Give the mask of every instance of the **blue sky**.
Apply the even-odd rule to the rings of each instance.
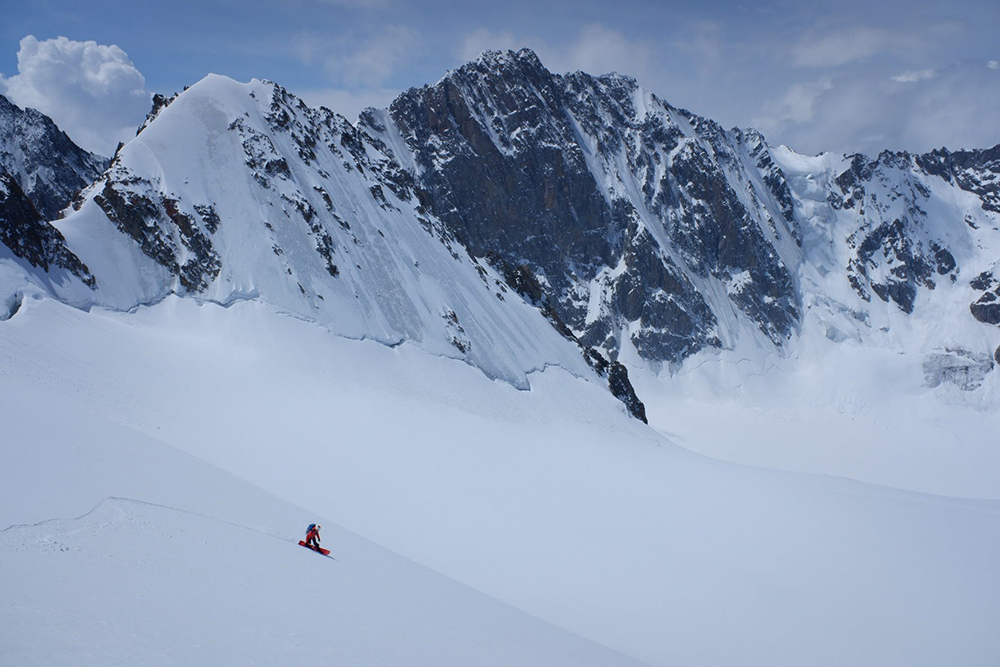
[[[146,2],[44,0],[8,3],[0,30],[0,89],[22,106],[34,106],[49,114],[85,147],[108,153],[143,118],[151,92],[171,93],[213,71],[244,81],[252,77],[273,79],[315,104],[324,104],[352,118],[365,104],[385,105],[403,88],[432,82],[486,48],[532,47],[551,70],[617,71],[631,75],[666,100],[730,125],[759,127],[772,143],[786,143],[807,154],[824,150],[877,152],[882,148],[926,150],[936,146],[971,147],[1000,144],[1000,3],[994,2],[717,2],[610,2],[547,0],[504,2],[405,2],[401,0],[333,0]]]

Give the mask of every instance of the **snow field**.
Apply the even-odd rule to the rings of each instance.
[[[77,446],[64,471],[59,449],[102,428],[126,429],[137,453],[156,441],[191,454],[190,465],[203,461],[270,492],[269,501],[305,507],[386,548],[547,622],[652,665],[990,665],[1000,649],[994,629],[1000,619],[1000,507],[996,502],[960,500],[894,490],[829,477],[759,469],[719,462],[689,453],[633,419],[601,386],[554,368],[530,375],[531,391],[519,391],[455,360],[437,357],[406,344],[391,348],[372,342],[339,339],[313,324],[275,313],[261,303],[239,303],[227,308],[170,297],[159,305],[126,315],[93,310],[89,315],[49,301],[30,301],[0,329],[3,393],[22,396],[25,416],[51,411],[74,420],[75,440],[47,437],[53,478],[70,488],[90,449]],[[184,495],[170,479],[185,479],[188,473],[150,475],[149,493],[127,473],[139,464],[112,470],[77,507],[4,521],[15,524],[82,514],[108,496],[126,497],[194,511],[273,534],[299,530],[310,518],[256,520],[254,506],[222,493]],[[21,483],[4,500],[28,508],[47,493]],[[23,419],[22,438],[29,439],[34,419]],[[285,545],[241,530],[250,539]],[[345,554],[325,532],[337,558]]]
[[[44,401],[29,392],[4,401],[20,417],[6,432],[5,465],[0,468],[0,591],[0,663],[20,667],[54,664],[133,665],[275,665],[306,661],[337,665],[613,665],[627,667],[642,664],[540,621],[425,568],[161,442],[101,418],[92,411],[74,410],[72,400],[61,401],[65,419],[44,419]],[[336,560],[324,558],[297,545],[306,524],[319,520],[323,537]]]

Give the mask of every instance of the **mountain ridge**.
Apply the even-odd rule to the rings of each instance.
[[[619,394],[636,417],[642,412],[623,365],[673,372],[694,355],[740,349],[783,356],[811,317],[830,340],[891,341],[902,323],[929,329],[924,339],[899,348],[924,360],[935,354],[983,381],[957,383],[973,392],[991,377],[1000,342],[995,323],[1000,284],[994,279],[1000,147],[971,151],[808,157],[769,144],[757,130],[724,130],[719,124],[668,104],[624,75],[552,74],[530,50],[487,53],[429,85],[404,91],[387,109],[367,109],[355,125],[327,109],[312,109],[279,85],[257,79],[245,85],[213,74],[173,98],[161,98],[139,131],[79,202],[79,210],[56,224],[98,285],[62,285],[53,292],[67,302],[127,309],[172,292],[225,303],[234,298],[263,298],[347,335],[391,342],[408,339],[525,388],[527,371],[554,362],[580,374],[615,372]],[[923,302],[950,294],[948,314],[968,321],[944,337],[934,330]]]
[[[109,163],[107,159],[79,148],[49,117],[32,108],[22,109],[0,93],[0,171],[11,174],[45,220],[55,219],[79,191],[92,183]]]

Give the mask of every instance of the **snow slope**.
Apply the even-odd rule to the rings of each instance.
[[[463,359],[489,375],[525,388],[527,372],[557,364],[577,374],[592,374],[575,346],[561,337],[538,311],[516,297],[505,299],[495,271],[434,231],[437,223],[422,210],[394,156],[381,144],[327,109],[311,109],[273,83],[254,80],[245,84],[211,74],[166,105],[116,157],[112,166],[88,192],[81,209],[55,224],[98,279],[96,292],[75,283],[54,289],[61,299],[84,308],[94,304],[121,310],[156,302],[172,292],[222,304],[257,299],[349,338],[368,338],[389,344],[413,341],[432,353]]]
[[[156,439],[101,416],[91,394],[74,387],[61,396],[38,395],[56,375],[69,379],[51,357],[30,356],[23,361],[38,373],[11,392],[9,364],[4,363],[3,395],[7,421],[0,493],[0,663],[14,667],[55,664],[144,665],[273,665],[305,662],[352,665],[614,665],[639,667],[640,663],[536,619],[433,572]],[[324,543],[333,550],[333,561],[296,545],[307,522],[322,522]]]
[[[429,354],[416,346],[347,340],[258,303],[242,302],[226,308],[173,297],[128,315],[94,309],[89,315],[49,300],[29,300],[0,329],[0,391],[20,414],[10,431],[18,443],[0,491],[5,524],[84,515],[108,495],[164,505],[229,521],[246,529],[130,501],[107,501],[85,518],[3,531],[4,588],[17,591],[5,613],[22,620],[12,645],[27,656],[64,622],[84,633],[61,640],[64,650],[95,650],[132,631],[169,658],[184,659],[181,643],[157,634],[168,620],[175,638],[204,641],[210,656],[226,650],[226,637],[204,633],[179,610],[200,601],[191,587],[249,606],[246,579],[277,577],[262,593],[279,613],[292,613],[303,604],[299,574],[334,565],[323,589],[329,620],[302,620],[311,637],[333,633],[336,651],[362,651],[358,662],[390,662],[425,630],[376,649],[368,642],[375,624],[394,634],[405,622],[389,611],[417,609],[427,628],[457,627],[412,600],[438,579],[338,530],[326,536],[340,561],[331,564],[269,536],[293,535],[309,517],[286,502],[334,519],[346,529],[544,621],[652,665],[992,665],[1000,650],[995,628],[1000,620],[1000,504],[895,491],[830,477],[771,471],[722,463],[687,453],[632,418],[602,387],[555,368],[532,374],[530,392],[493,380],[459,361]],[[579,665],[581,652],[600,665],[613,659],[515,614],[500,637],[478,635],[479,649],[500,664],[528,664],[507,651],[574,645],[537,661]],[[85,620],[79,599],[102,591],[109,554],[121,554],[128,577],[178,606],[146,624],[112,594],[97,607],[111,627]],[[250,647],[283,655],[293,624],[240,611],[241,627],[263,629]],[[448,656],[436,664],[484,664],[450,629],[427,651]],[[483,600],[462,588],[440,595],[469,599],[470,629],[497,629]],[[76,604],[36,591],[48,579],[73,589]],[[81,550],[85,577],[74,578],[68,554]],[[211,602],[203,617],[211,628],[224,610]],[[373,588],[373,578],[396,576],[400,587]],[[252,492],[219,469],[264,489]],[[149,582],[148,572],[164,572],[165,583]],[[372,622],[353,619],[367,608]],[[242,548],[263,560],[242,559]]]

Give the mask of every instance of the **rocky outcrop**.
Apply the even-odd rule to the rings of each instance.
[[[921,160],[906,153],[883,152],[875,161],[861,155],[852,156],[849,168],[837,177],[836,182],[839,191],[831,192],[828,200],[834,209],[855,214],[862,224],[847,239],[853,254],[848,266],[848,281],[859,295],[868,302],[873,294],[883,301],[891,301],[906,313],[912,313],[919,288],[935,289],[937,280],[947,279],[953,282],[957,279],[957,264],[944,240],[935,236],[936,231],[927,227],[927,214],[922,205],[932,196],[921,177],[927,174],[920,171]]]
[[[184,211],[178,198],[168,196],[151,182],[133,174],[126,168],[115,163],[105,176],[100,192],[93,199],[120,231],[133,239],[145,254],[177,276],[184,290],[194,292],[203,291],[221,270],[221,261],[208,236],[207,229],[219,224],[217,216],[212,217],[212,207],[203,207],[206,217],[201,219]]]
[[[970,286],[974,289],[982,292],[978,299],[970,305],[971,314],[980,322],[996,325],[1000,324],[1000,282],[991,271],[984,271],[970,282]]]
[[[1000,214],[1000,145],[988,149],[950,152],[946,149],[939,149],[923,155],[916,156],[916,164],[927,173],[939,177],[948,182],[953,183],[963,190],[973,193],[980,199],[983,210]]]
[[[106,159],[78,148],[48,117],[33,109],[21,109],[0,94],[0,171],[5,171],[15,178],[42,218],[46,220],[56,219],[61,211],[72,202],[78,192],[92,183],[108,165]]]
[[[0,172],[0,242],[13,252],[15,256],[44,271],[51,271],[57,268],[65,269],[79,278],[90,287],[96,286],[96,280],[87,267],[68,248],[64,237],[56,228],[44,221],[30,200],[22,190],[14,176]]]

